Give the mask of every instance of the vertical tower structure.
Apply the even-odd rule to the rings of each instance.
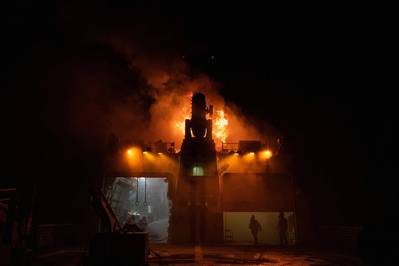
[[[195,93],[192,97],[192,115],[191,119],[185,119],[185,136],[181,147],[180,166],[181,175],[187,178],[191,176],[210,176],[217,175],[216,162],[216,157],[215,144],[212,138],[212,119],[206,119],[206,114],[212,115],[213,110],[213,106],[206,107],[205,95],[201,93]]]
[[[172,211],[171,234],[173,242],[210,243],[222,242],[223,234],[222,213],[220,208],[219,191],[219,182],[215,144],[212,138],[212,120],[205,117],[208,114],[212,115],[213,109],[212,104],[207,108],[205,95],[201,93],[195,93],[192,97],[192,115],[191,119],[186,119],[185,124],[185,136],[182,144],[180,156],[180,170],[177,187],[176,198]]]

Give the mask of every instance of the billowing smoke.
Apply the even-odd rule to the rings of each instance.
[[[237,107],[231,104],[227,105],[217,90],[223,85],[212,80],[204,74],[192,73],[188,64],[180,57],[176,55],[169,56],[161,55],[157,57],[152,53],[147,56],[146,49],[137,44],[131,46],[129,41],[123,39],[119,36],[109,39],[109,35],[106,39],[101,40],[109,44],[123,57],[130,62],[131,65],[140,70],[144,78],[148,83],[148,95],[154,100],[149,108],[150,118],[148,126],[145,130],[146,134],[146,141],[150,142],[158,139],[175,142],[179,148],[184,135],[184,120],[191,117],[191,95],[196,92],[201,92],[205,94],[207,98],[207,105],[212,104],[214,107],[213,124],[214,138],[218,148],[222,142],[235,142],[242,139],[255,139],[264,140],[263,136],[259,134],[255,127],[249,124]],[[224,122],[218,123],[219,119],[224,119]]]
[[[53,64],[42,72],[43,77],[39,78],[47,89],[48,98],[51,99],[43,109],[45,119],[57,125],[57,129],[70,134],[89,146],[105,147],[111,135],[117,136],[123,145],[154,142],[160,139],[164,141],[175,142],[178,150],[184,135],[184,119],[191,117],[191,95],[195,92],[203,92],[207,98],[207,104],[214,105],[214,138],[218,148],[222,141],[233,142],[243,139],[264,139],[254,126],[250,125],[237,107],[226,103],[218,91],[223,85],[212,80],[204,74],[193,72],[176,49],[171,48],[176,41],[172,41],[161,34],[144,34],[141,27],[135,29],[112,28],[105,32],[93,32],[84,36],[81,44],[77,47],[68,48],[70,55],[59,61],[55,68]],[[163,48],[158,45],[163,44]]]
[[[84,9],[74,7],[71,1],[65,1],[64,6],[57,7],[57,12],[51,12],[51,28],[34,22],[47,19],[36,19],[36,13],[32,11],[32,34],[19,33],[22,46],[26,46],[26,51],[21,51],[18,62],[18,69],[23,69],[15,80],[16,87],[22,96],[18,99],[21,103],[20,117],[14,121],[18,124],[19,164],[24,161],[28,166],[20,167],[21,173],[27,168],[34,181],[40,183],[42,203],[40,204],[43,217],[48,217],[48,221],[54,222],[54,212],[58,209],[58,217],[63,217],[64,213],[72,213],[81,208],[83,201],[71,200],[72,196],[86,199],[87,193],[83,185],[98,185],[99,178],[104,172],[104,155],[112,136],[117,136],[122,146],[145,142],[153,142],[159,139],[176,142],[177,149],[180,145],[183,135],[182,128],[177,125],[190,115],[190,97],[192,92],[201,91],[207,95],[207,104],[214,104],[215,111],[224,110],[228,123],[228,135],[226,140],[255,139],[259,136],[234,107],[227,106],[217,90],[224,84],[218,84],[203,74],[194,73],[182,58],[180,42],[175,33],[177,28],[158,20],[154,24],[157,30],[149,29],[148,19],[141,17],[129,22],[130,18],[141,14],[127,12],[123,14],[97,14],[92,7]],[[54,180],[58,181],[62,180],[63,189],[54,189]],[[86,210],[82,209],[80,214],[90,216]],[[58,200],[48,201],[50,197]]]

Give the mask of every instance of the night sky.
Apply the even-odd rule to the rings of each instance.
[[[2,174],[2,182],[21,185],[39,179],[42,186],[56,188],[49,196],[72,195],[90,182],[89,176],[95,176],[99,162],[97,149],[79,145],[81,140],[70,137],[63,129],[50,123],[51,119],[43,119],[42,108],[57,98],[54,115],[62,111],[63,97],[68,98],[72,92],[64,82],[68,77],[61,70],[55,78],[60,81],[61,96],[53,92],[54,88],[46,87],[46,69],[59,67],[66,58],[80,58],[118,61],[118,57],[98,46],[87,46],[86,39],[90,32],[100,32],[118,28],[139,28],[141,36],[136,33],[135,37],[155,41],[146,43],[149,50],[182,58],[191,66],[193,73],[204,73],[222,85],[220,91],[227,101],[234,103],[253,121],[270,123],[279,130],[284,138],[284,151],[292,157],[291,169],[295,176],[300,190],[311,203],[316,221],[325,224],[360,225],[389,215],[399,205],[393,175],[394,141],[393,125],[395,116],[396,99],[386,81],[390,73],[379,59],[385,56],[383,49],[377,54],[371,40],[380,36],[368,21],[349,7],[343,11],[338,7],[320,7],[320,13],[298,11],[296,7],[280,9],[264,6],[216,5],[198,1],[191,6],[158,5],[154,3],[133,3],[114,1],[93,1],[85,6],[59,1],[39,5],[31,1],[18,1],[17,5],[8,9],[6,36],[7,49],[3,49],[8,65],[6,74],[10,86],[2,102],[13,102],[12,108],[2,106],[6,118],[3,122],[3,130],[12,124],[13,130],[5,132],[4,143],[10,147],[6,160],[10,160]],[[71,201],[62,206],[79,206],[79,200]],[[64,177],[71,181],[62,186],[57,182]]]

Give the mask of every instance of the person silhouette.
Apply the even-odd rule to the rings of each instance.
[[[249,228],[251,231],[252,235],[254,239],[254,245],[258,245],[258,238],[257,236],[258,232],[262,230],[260,223],[256,220],[254,215],[252,215],[250,219]]]
[[[279,232],[280,240],[280,244],[283,245],[288,245],[287,235],[288,223],[288,222],[284,215],[284,212],[280,212],[279,216],[278,227],[277,225]]]

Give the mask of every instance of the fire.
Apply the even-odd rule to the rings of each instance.
[[[213,128],[214,137],[222,142],[225,142],[228,135],[227,128],[228,124],[228,120],[225,118],[225,114],[223,110],[220,110],[216,111],[216,117],[214,120],[214,130]]]
[[[185,133],[185,118],[183,121],[179,122],[176,123],[176,127],[179,131],[180,132],[183,134]]]
[[[225,142],[228,135],[228,131],[227,129],[228,123],[229,125],[227,118],[225,117],[225,113],[223,110],[220,110],[216,111],[216,116],[213,120],[213,136],[216,141]],[[185,128],[185,121],[186,119],[190,119],[190,114],[186,107],[181,108],[181,114],[179,121],[175,123],[175,126],[180,133],[184,136]]]
[[[191,113],[189,107],[190,106],[185,106],[181,108],[181,111],[179,117],[178,122],[175,123],[175,125],[178,130],[178,132],[182,134],[183,137],[185,133],[185,121],[186,119],[190,119]]]
[[[180,107],[175,109],[176,111],[171,119],[171,125],[173,125],[180,140],[184,137],[185,131],[185,120],[191,118],[191,102],[192,92],[184,97],[191,100],[182,101]],[[213,138],[217,145],[215,146],[220,147],[222,142],[226,142],[228,135],[228,128],[229,122],[223,109],[220,109],[215,112],[212,119],[213,121]]]

